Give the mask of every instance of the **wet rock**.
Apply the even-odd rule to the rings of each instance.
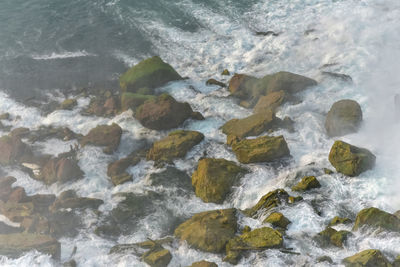
[[[155,186],[172,187],[176,187],[185,191],[185,192],[189,192],[192,191],[191,177],[185,172],[177,169],[173,167],[167,167],[164,171],[157,173],[152,173],[149,177],[149,179],[151,183],[151,185]]]
[[[326,117],[325,126],[327,133],[330,137],[338,136],[342,136],[351,133],[357,132],[361,124],[362,120],[362,111],[360,105],[355,101],[345,99],[347,100],[341,100],[333,104]]]
[[[333,264],[333,260],[328,256],[322,256],[318,258],[317,258],[316,262],[319,263],[328,262],[326,263]]]
[[[30,129],[25,127],[19,127],[14,129],[10,132],[9,136],[17,138],[23,138],[27,137],[30,133]]]
[[[17,227],[11,226],[0,221],[0,235],[7,234],[19,233],[23,232],[23,228],[19,227]]]
[[[235,74],[230,81],[229,85],[229,89],[233,96],[238,97],[241,101],[242,99],[241,106],[252,107],[256,104],[260,97],[268,94],[272,92],[284,91],[286,93],[290,95],[300,92],[311,86],[315,86],[317,82],[309,78],[288,72],[279,72],[274,74],[264,76],[263,78],[257,79],[257,78],[241,74]]]
[[[372,249],[368,249],[370,250],[365,250],[354,255],[350,257],[343,259],[343,264],[347,267],[391,267],[390,263],[382,253],[378,250]]]
[[[134,166],[140,162],[140,157],[136,156],[132,156],[130,155],[129,157],[123,158],[111,163],[108,165],[107,174],[110,177],[113,184],[115,186],[129,181],[132,180],[132,175],[128,174],[130,173],[125,172],[128,167]]]
[[[353,81],[352,77],[349,75],[344,74],[340,73],[330,72],[326,71],[322,71],[322,75],[325,76],[336,79],[343,81],[343,82],[352,83]]]
[[[49,185],[58,182],[63,183],[76,180],[82,178],[84,174],[80,168],[76,160],[74,159],[61,156],[61,157],[52,158],[45,163],[41,170],[40,175],[35,178]]]
[[[148,88],[149,92],[153,93],[155,88],[159,87],[171,81],[182,80],[182,78],[170,65],[165,63],[160,57],[157,56],[144,60],[134,66],[122,75],[119,80],[120,82],[120,86],[123,92],[129,92],[136,93],[144,90],[141,88]]]
[[[221,75],[225,76],[229,76],[230,74],[229,70],[228,69],[224,69],[221,74]]]
[[[10,115],[7,111],[6,113],[2,113],[0,116],[0,120],[10,120]]]
[[[72,110],[76,105],[77,107],[77,100],[75,99],[67,99],[65,100],[60,104],[59,109],[66,110]]]
[[[50,226],[48,219],[40,215],[36,214],[34,214],[34,215],[26,217],[25,216],[23,220],[21,223],[21,227],[28,233],[44,234],[46,235],[50,234],[51,231]]]
[[[133,111],[135,111],[140,105],[144,104],[147,100],[151,100],[156,98],[156,96],[152,95],[147,95],[132,93],[126,92],[121,94],[121,110],[124,111],[130,109]]]
[[[59,210],[53,212],[49,214],[47,218],[49,222],[50,226],[50,232],[53,237],[59,238],[64,236],[73,237],[78,234],[78,229],[82,227],[82,223],[80,219],[81,216],[77,215],[76,213],[72,211],[63,210]]]
[[[237,230],[237,220],[235,215],[236,211],[235,209],[228,209],[224,210],[220,210],[208,211],[196,214],[190,219],[186,221],[177,227],[174,233],[176,237],[183,241],[184,240],[191,246],[196,249],[208,252],[213,252],[218,253],[223,251],[228,241],[234,237]]]
[[[320,188],[321,186],[319,182],[316,178],[315,176],[305,176],[307,177],[303,177],[301,181],[299,183],[292,187],[292,190],[295,191],[305,191],[310,190],[316,188]]]
[[[240,258],[242,252],[246,251],[255,250],[259,250],[277,248],[281,248],[283,245],[283,239],[282,234],[278,231],[268,227],[263,227],[241,235],[230,240],[226,246],[226,256],[223,260],[232,264],[236,264]]]
[[[257,136],[263,133],[268,131],[272,131],[278,128],[280,121],[271,110],[267,110],[250,116],[243,119],[233,119],[225,123],[222,127],[222,132],[227,135],[231,135],[235,136],[239,138],[244,138],[250,136]]]
[[[45,214],[49,212],[49,208],[54,202],[56,198],[57,197],[53,194],[37,194],[29,197],[29,201],[33,204],[35,214],[36,213]]]
[[[343,245],[350,235],[352,235],[352,233],[348,231],[344,230],[340,230],[333,234],[330,238],[330,242],[334,245],[340,248],[343,248]]]
[[[26,217],[32,215],[34,212],[34,207],[32,203],[30,202],[21,203],[11,202],[6,202],[0,201],[0,214],[1,214],[7,217],[10,221],[15,222],[22,222],[25,216]]]
[[[390,231],[400,232],[400,219],[394,215],[373,207],[372,207],[361,210],[357,215],[353,230],[357,230],[364,226],[375,228],[380,228],[385,230]]]
[[[231,146],[239,162],[247,164],[249,163],[268,162],[276,160],[291,155],[286,142],[283,136],[272,137],[270,136],[265,136],[254,139],[247,139],[243,140]]]
[[[86,113],[90,115],[100,116],[107,117],[115,115],[119,112],[119,104],[120,106],[119,100],[116,95],[115,97],[110,95],[106,96],[99,95],[93,98],[92,98],[89,104],[89,107],[82,113]]]
[[[132,181],[132,175],[128,173],[124,172],[125,173],[118,174],[111,177],[111,180],[114,186],[120,185],[130,181]]]
[[[222,159],[203,158],[198,162],[197,170],[193,173],[192,178],[192,184],[195,189],[196,196],[200,197],[204,202],[222,203],[229,192],[230,192],[231,188],[239,178],[239,174],[243,173],[245,170],[237,165],[236,163]]]
[[[5,165],[10,165],[23,162],[27,159],[30,159],[34,156],[29,146],[22,142],[20,138],[16,137],[6,136],[2,136],[0,139],[0,164]]]
[[[105,146],[104,153],[110,154],[117,150],[120,143],[122,133],[122,129],[118,124],[114,123],[111,125],[101,125],[94,128],[89,131],[90,132],[79,141],[82,146],[88,145]]]
[[[117,226],[119,225],[111,224],[104,224],[99,226],[95,229],[94,233],[99,236],[108,238],[111,237],[116,237],[120,235],[121,233],[121,229]]]
[[[400,219],[400,209],[398,212],[397,210],[394,214],[396,217]]]
[[[195,115],[191,107],[188,103],[183,103],[176,101],[173,97],[166,94],[163,94],[154,99],[148,100],[136,110],[135,116],[144,127],[155,130],[166,130],[178,127],[182,123],[189,118],[198,117],[198,115],[194,116]]]
[[[325,168],[323,169],[324,173],[325,174],[330,175],[334,173],[333,171],[327,168]]]
[[[68,141],[73,139],[77,139],[82,137],[82,135],[74,132],[68,128],[66,127],[60,127],[44,126],[40,126],[39,129],[32,131],[29,132],[29,137],[28,135],[29,142],[33,143],[39,141],[43,141],[52,138],[56,138],[64,141]]]
[[[248,216],[252,217],[256,215],[261,211],[265,213],[277,207],[286,203],[288,203],[289,197],[289,195],[285,190],[281,189],[277,189],[275,190],[270,192],[265,195],[260,199],[256,205],[251,208],[245,210],[244,213]]]
[[[216,263],[203,260],[201,261],[195,262],[189,267],[218,267],[218,265]]]
[[[329,156],[329,160],[331,164],[335,167],[336,171],[349,176],[357,176],[362,173],[373,168],[375,164],[376,158],[370,151],[364,148],[360,148],[349,144],[342,141],[335,141],[335,142],[331,149]]]
[[[5,201],[7,201],[9,197],[13,190],[12,188],[12,184],[14,184],[17,180],[17,179],[11,176],[7,176],[5,177],[1,177],[0,180],[0,200]]]
[[[59,197],[58,197],[50,208],[53,211],[61,209],[87,209],[85,208],[94,209],[98,209],[98,207],[104,203],[101,199],[82,197],[78,197],[75,192],[76,191],[70,190],[61,193]]]
[[[172,256],[169,250],[165,249],[160,246],[160,247],[151,250],[143,255],[143,261],[152,267],[167,267],[172,258]]]
[[[278,212],[273,212],[262,222],[266,223],[270,223],[273,227],[276,227],[282,229],[287,229],[287,226],[291,223],[282,213]]]
[[[270,110],[274,113],[277,109],[279,107],[287,100],[287,97],[285,92],[281,90],[282,91],[272,92],[265,96],[260,97],[257,103],[254,108],[254,113],[259,113],[267,111],[265,110]]]
[[[77,265],[75,260],[70,260],[70,261],[63,263],[63,267],[76,267]]]
[[[0,235],[0,255],[2,255],[13,258],[18,258],[23,254],[32,250],[36,250],[40,252],[45,254],[49,254],[56,259],[60,259],[61,250],[61,246],[59,242],[51,237],[46,235],[42,235],[25,233],[18,233],[16,234]]]
[[[259,31],[254,33],[258,36],[272,36],[276,37],[280,35],[280,33],[275,33],[274,31],[270,31],[262,32]]]
[[[322,247],[326,247],[330,245],[333,245],[342,248],[344,243],[351,234],[351,232],[343,230],[339,231],[336,230],[330,227],[327,227],[326,229],[319,233],[318,234],[315,238],[315,239]]]
[[[12,191],[8,198],[8,201],[13,202],[19,203],[23,202],[27,202],[28,200],[28,198],[26,194],[25,189],[22,187],[14,187]]]
[[[191,131],[180,130],[171,132],[168,136],[154,143],[152,147],[147,154],[147,160],[160,161],[171,162],[177,158],[183,158],[194,146],[198,144],[204,139],[204,135],[202,133],[195,131]]]
[[[225,83],[218,81],[215,79],[210,79],[206,81],[206,84],[207,86],[214,85],[225,88],[226,87],[227,87]]]
[[[334,226],[340,224],[348,224],[352,222],[349,218],[344,218],[337,216],[335,217],[330,221],[329,226]]]
[[[393,267],[400,267],[400,254],[399,257],[398,255],[393,263]]]

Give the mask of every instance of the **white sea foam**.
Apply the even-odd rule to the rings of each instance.
[[[64,59],[71,58],[86,57],[90,56],[93,57],[97,55],[90,53],[89,53],[84,50],[81,51],[71,52],[66,51],[66,52],[57,53],[53,52],[49,54],[39,55],[33,55],[32,58],[36,60],[45,60]]]

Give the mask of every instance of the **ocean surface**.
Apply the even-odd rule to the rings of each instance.
[[[75,238],[61,238],[62,261],[68,261],[75,245],[77,249],[73,259],[81,266],[146,266],[139,258],[133,255],[108,255],[109,249],[119,243],[131,243],[161,238],[171,234],[166,216],[186,218],[201,211],[232,207],[243,209],[253,206],[263,195],[277,188],[284,188],[289,192],[297,173],[312,168],[332,168],[328,160],[328,153],[335,139],[326,136],[324,124],[326,114],[334,102],[346,98],[357,100],[363,109],[364,122],[359,132],[340,138],[346,142],[369,149],[378,157],[375,168],[352,179],[338,174],[318,176],[322,188],[316,193],[304,194],[305,201],[294,207],[285,207],[280,211],[291,221],[284,244],[301,255],[286,254],[274,249],[253,253],[239,261],[238,266],[326,266],[326,262],[315,264],[316,258],[327,255],[339,266],[343,258],[369,248],[380,249],[390,261],[400,254],[400,234],[375,233],[363,234],[355,232],[344,248],[320,248],[312,239],[336,215],[353,217],[363,208],[374,206],[389,212],[400,210],[400,124],[396,123],[393,96],[400,91],[400,0],[293,0],[289,1],[267,0],[70,0],[1,0],[0,5],[0,113],[7,112],[20,119],[8,123],[15,127],[37,128],[41,125],[67,126],[73,131],[84,134],[97,125],[117,122],[124,130],[121,147],[112,155],[105,155],[100,148],[87,146],[79,152],[79,165],[85,173],[84,179],[71,183],[46,186],[16,168],[3,168],[6,173],[18,179],[16,185],[23,186],[28,194],[45,193],[57,194],[68,189],[75,189],[79,195],[103,199],[105,204],[99,207],[105,215],[121,200],[113,195],[119,192],[133,192],[143,196],[154,191],[166,197],[157,203],[156,212],[139,220],[134,233],[111,240],[94,235],[98,219],[90,212],[83,215],[85,226]],[[23,104],[28,99],[45,97],[61,101],[75,88],[93,85],[104,88],[118,86],[117,79],[125,70],[142,60],[157,54],[188,79],[168,84],[159,90],[169,93],[178,100],[189,102],[195,111],[200,111],[205,117],[205,121],[186,121],[181,128],[200,131],[207,137],[183,159],[175,161],[175,166],[191,175],[204,151],[210,156],[236,161],[234,154],[224,143],[226,137],[218,128],[230,119],[246,117],[253,112],[239,106],[226,89],[205,85],[206,79],[213,78],[227,82],[229,78],[219,75],[226,68],[233,73],[246,73],[257,77],[283,70],[311,77],[319,82],[318,86],[308,89],[301,94],[303,101],[295,105],[284,105],[276,115],[282,118],[289,115],[295,122],[295,132],[279,131],[273,135],[285,135],[292,157],[289,164],[279,167],[266,164],[248,164],[250,171],[222,205],[204,203],[194,195],[179,195],[175,187],[150,186],[148,179],[150,173],[163,171],[154,167],[152,162],[143,161],[127,170],[133,175],[133,181],[114,188],[106,174],[107,164],[126,155],[143,144],[143,139],[154,142],[167,134],[146,129],[127,111],[113,118],[81,116],[80,111],[89,104],[90,98],[81,98],[73,111],[57,110],[45,116],[38,108]],[[205,259],[216,262],[220,266],[231,266],[221,260],[224,256],[197,251],[182,243],[175,242],[166,246],[173,255],[170,266],[189,266],[193,262]],[[58,266],[49,256],[31,252],[16,260],[0,256],[0,266]],[[54,155],[67,151],[74,142],[52,139],[34,145],[43,152]],[[322,75],[323,70],[350,75],[354,83],[348,83]],[[260,227],[262,220],[239,218],[240,226]],[[317,198],[324,212],[322,216],[317,215],[309,203]],[[255,34],[272,30],[277,36]],[[350,230],[351,226],[336,228]]]

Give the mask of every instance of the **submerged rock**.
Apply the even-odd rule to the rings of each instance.
[[[285,190],[281,189],[277,189],[275,190],[270,192],[265,195],[260,199],[256,205],[251,208],[245,210],[244,213],[248,216],[252,217],[256,215],[257,213],[261,211],[263,212],[267,212],[274,208],[275,208],[281,205],[289,202],[289,195]]]
[[[327,133],[330,137],[338,136],[342,136],[351,133],[357,132],[361,124],[362,120],[362,111],[360,105],[355,101],[345,99],[347,100],[341,100],[333,104],[326,117],[325,126]]]
[[[331,164],[335,167],[336,171],[349,176],[357,176],[362,173],[373,168],[375,164],[376,158],[370,151],[364,148],[360,148],[349,144],[342,141],[335,141],[335,142],[331,149],[329,156],[329,160]]]
[[[278,128],[280,121],[271,110],[266,110],[264,111],[250,116],[243,119],[233,119],[225,123],[222,127],[222,132],[227,135],[231,135],[235,136],[239,138],[244,138],[250,136],[257,136],[267,131],[270,131]]]
[[[172,162],[173,159],[185,157],[186,153],[199,143],[204,139],[204,135],[202,133],[195,131],[191,131],[179,130],[177,131],[171,132],[168,136],[154,143],[152,147],[147,154],[147,160],[162,161],[168,162]]]
[[[156,98],[156,96],[152,95],[147,95],[132,93],[126,92],[121,94],[121,110],[124,111],[130,109],[133,111],[135,111],[139,106],[143,104],[148,100],[150,100]]]
[[[218,267],[218,265],[216,263],[203,260],[202,261],[191,263],[193,264],[189,267]]]
[[[128,157],[120,159],[116,161],[111,163],[108,165],[107,174],[110,177],[113,184],[115,186],[126,182],[132,180],[132,175],[128,174],[130,173],[125,172],[128,167],[134,166],[140,162],[140,158],[136,156],[128,156]]]
[[[264,227],[262,228],[256,229],[249,232],[243,234],[230,240],[226,246],[226,256],[223,260],[232,264],[236,264],[240,258],[240,254],[245,251],[278,248],[282,247],[283,243],[283,239],[282,234],[278,231],[268,227]]]
[[[170,187],[176,187],[179,189],[181,189],[186,192],[191,192],[192,190],[191,177],[185,172],[180,170],[173,167],[167,167],[164,171],[156,173],[152,173],[149,177],[149,179],[151,183],[151,185],[156,186],[162,186],[167,188]]]
[[[336,216],[337,217],[335,217],[330,221],[329,226],[334,226],[340,224],[348,224],[352,222],[349,218],[344,218]]]
[[[368,249],[370,250],[365,250],[354,255],[350,257],[343,259],[343,264],[347,267],[389,267],[393,266],[390,263],[382,253],[378,250],[372,249]]]
[[[208,211],[196,214],[190,219],[186,221],[177,227],[174,233],[174,235],[183,241],[184,239],[191,247],[207,252],[213,252],[218,253],[223,251],[228,241],[234,237],[237,230],[237,220],[235,215],[236,211],[235,209],[227,209],[225,210],[220,210]]]
[[[239,178],[239,174],[244,172],[245,170],[237,165],[236,163],[222,159],[203,158],[198,162],[197,170],[193,173],[192,178],[192,184],[195,189],[196,196],[200,197],[204,202],[208,202],[221,203],[225,200],[226,195],[230,192],[231,188],[237,180]]]
[[[353,230],[357,230],[364,226],[375,228],[381,228],[385,230],[390,231],[400,232],[400,219],[394,215],[373,207],[372,207],[361,210],[357,215]]]
[[[61,246],[59,242],[51,237],[46,235],[31,234],[25,233],[18,233],[16,234],[0,235],[0,255],[2,255],[13,258],[18,258],[23,254],[32,250],[36,250],[42,253],[51,255],[54,259],[60,259],[61,250]]]
[[[290,220],[285,217],[282,213],[278,212],[273,212],[262,222],[266,223],[270,223],[273,227],[276,227],[282,229],[287,229],[287,226],[291,223]]]
[[[206,81],[206,84],[207,86],[214,85],[221,87],[226,87],[226,84],[215,79],[210,79]]]
[[[148,100],[136,110],[135,116],[144,127],[155,130],[166,130],[178,127],[182,123],[189,118],[198,119],[198,114],[194,112],[191,107],[188,103],[182,103],[177,101],[171,96],[167,94],[163,94],[154,99]]]
[[[291,155],[286,142],[283,136],[272,137],[270,136],[264,136],[254,139],[246,139],[236,143],[231,146],[238,160],[242,163],[248,164],[246,163],[268,162],[285,157]]]
[[[171,81],[182,80],[182,78],[170,65],[166,63],[158,56],[154,56],[154,57],[144,60],[139,63],[131,68],[120,77],[120,86],[123,92],[128,92],[137,93],[141,91],[145,88],[151,93],[153,93],[155,88],[159,87]]]
[[[305,176],[307,177],[303,177],[301,181],[296,185],[292,187],[292,190],[295,191],[305,191],[316,188],[320,188],[321,186],[319,182],[316,178],[315,176]]]
[[[118,124],[114,123],[111,125],[100,125],[90,130],[89,133],[80,140],[80,144],[83,146],[88,145],[105,146],[104,153],[110,154],[114,152],[119,146],[122,133],[121,127]]]
[[[77,107],[77,100],[75,99],[67,99],[65,100],[60,104],[59,109],[66,110],[72,110],[76,105]]]

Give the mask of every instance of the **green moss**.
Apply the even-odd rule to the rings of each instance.
[[[68,110],[72,110],[77,104],[77,100],[75,99],[67,99],[63,101],[60,105],[59,109]]]
[[[330,221],[329,226],[334,226],[340,224],[346,224],[351,223],[351,220],[348,218],[344,218],[336,216],[337,217],[335,217]]]
[[[228,69],[224,69],[221,74],[221,75],[225,76],[229,76],[230,74],[229,70]]]
[[[353,230],[357,230],[363,226],[367,226],[375,228],[381,228],[385,230],[390,231],[400,232],[400,219],[394,215],[378,209],[373,207],[361,210],[358,214],[354,225]]]
[[[168,266],[169,262],[171,261],[172,257],[171,253],[167,249],[163,249],[161,246],[160,248],[152,250],[151,250],[143,255],[143,260],[152,267],[164,267]]]
[[[340,248],[342,248],[344,243],[347,239],[350,234],[351,236],[351,232],[343,230],[339,231],[338,231],[331,236],[330,238],[330,242],[334,245]]]
[[[152,95],[147,95],[136,93],[132,93],[126,92],[121,94],[121,107],[122,111],[129,110],[127,109],[131,109],[134,111],[141,105],[148,100],[153,99],[156,97]]]
[[[244,213],[248,216],[254,217],[259,211],[263,211],[266,212],[270,210],[283,204],[288,202],[289,196],[287,192],[285,190],[281,189],[277,189],[268,193],[261,198],[256,205],[251,208],[245,210]]]
[[[319,182],[316,178],[315,176],[307,176],[303,178],[302,179],[297,185],[296,185],[292,187],[292,190],[295,191],[305,191],[316,188],[320,188],[321,186]]]
[[[350,257],[348,257],[343,260],[343,264],[347,267],[390,267],[392,266],[382,253],[378,250],[372,249],[368,249],[370,250],[365,250]]]
[[[264,223],[270,223],[272,226],[277,227],[282,229],[286,229],[289,224],[291,223],[283,214],[278,212],[273,212],[275,213],[271,213],[264,221]]]

